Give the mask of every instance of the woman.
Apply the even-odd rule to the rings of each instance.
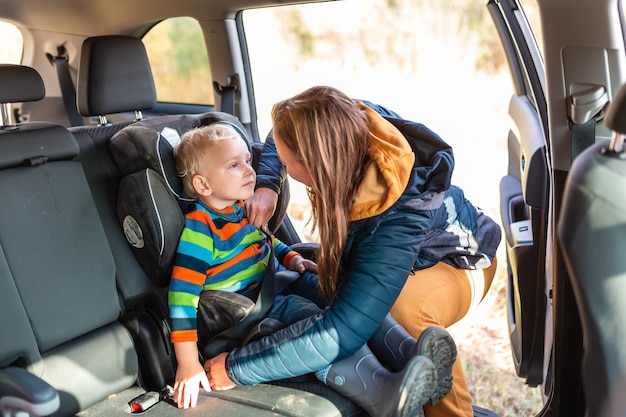
[[[417,339],[430,326],[447,327],[464,316],[472,302],[472,292],[467,271],[480,270],[484,290],[474,297],[480,299],[489,287],[495,268],[495,253],[501,237],[499,227],[464,198],[462,191],[450,184],[454,162],[451,148],[426,127],[397,118],[381,116],[362,102],[354,101],[336,89],[322,86],[309,89],[300,94],[276,104],[272,110],[273,134],[279,156],[290,176],[308,186],[313,211],[313,226],[317,228],[321,243],[317,257],[320,292],[329,300],[329,307],[320,315],[297,323],[259,342],[213,358],[209,363],[209,378],[213,388],[225,388],[237,383],[253,383],[322,369],[354,353],[365,343],[375,344],[380,338],[389,312]],[[472,403],[459,360],[451,364],[454,380],[450,394],[430,400],[437,405],[423,407],[427,416],[473,416]],[[439,384],[445,384],[449,369],[436,357]],[[291,366],[280,360],[295,355],[300,359]]]

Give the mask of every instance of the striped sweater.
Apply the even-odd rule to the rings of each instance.
[[[221,290],[245,294],[259,284],[263,277],[271,253],[266,235],[248,221],[242,200],[223,210],[214,209],[197,199],[196,209],[185,216],[185,226],[181,234],[171,278],[168,297],[172,330],[171,339],[173,343],[188,341],[197,341],[197,309],[201,291],[206,290]],[[285,267],[297,253],[276,238],[273,238],[275,262],[280,261]]]

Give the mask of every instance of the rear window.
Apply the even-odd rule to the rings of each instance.
[[[143,38],[155,81],[157,93],[157,101],[162,102],[207,105],[214,105],[213,89],[209,61],[203,35],[198,21],[189,17],[179,17],[165,20],[152,28]]]
[[[20,64],[23,50],[23,38],[19,29],[11,23],[0,21],[0,64]]]

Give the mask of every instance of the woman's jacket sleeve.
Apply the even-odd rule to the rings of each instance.
[[[234,350],[229,354],[226,365],[230,378],[238,384],[247,385],[297,376],[318,370],[343,358],[348,357],[367,342],[384,318],[397,298],[414,264],[424,238],[439,210],[416,210],[401,206],[383,215],[384,219],[374,226],[354,227],[350,229],[347,255],[343,266],[345,271],[345,283],[336,296],[331,306],[317,316],[309,317],[259,341]]]
[[[257,177],[256,188],[269,188],[279,194],[282,186],[286,178],[286,170],[278,156],[273,137],[271,131],[263,145],[263,146],[256,171]]]

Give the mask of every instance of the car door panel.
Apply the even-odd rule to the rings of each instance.
[[[508,320],[514,364],[517,375],[525,378],[528,385],[535,386],[543,381],[543,348],[545,324],[544,315],[546,306],[545,283],[545,226],[547,222],[547,194],[546,190],[548,170],[544,137],[539,119],[536,112],[526,97],[515,95],[510,100],[509,113],[517,131],[510,131],[508,140],[509,164],[507,175],[500,182],[502,224],[505,230],[508,267]]]

